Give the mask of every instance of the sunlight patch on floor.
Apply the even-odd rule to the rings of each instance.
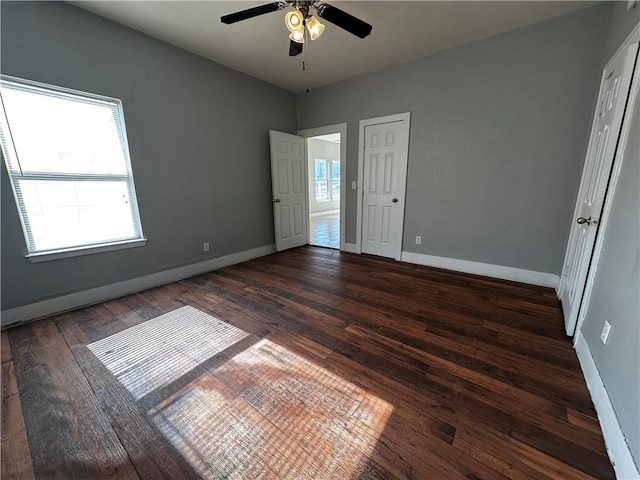
[[[262,478],[285,479],[356,479],[375,468],[368,462],[393,409],[392,405],[275,342],[263,338],[224,361],[206,364],[206,369],[198,365],[250,335],[245,332],[191,307],[184,307],[90,345],[89,348],[138,400],[160,386],[173,382],[180,385],[162,397],[148,396],[139,401],[159,430],[203,478],[255,479]],[[176,376],[191,372],[195,368],[198,374],[178,382]]]
[[[213,317],[190,306],[185,306],[88,345],[89,349],[132,394],[137,400],[155,390],[169,384],[195,368],[200,364],[248,336],[246,332]]]

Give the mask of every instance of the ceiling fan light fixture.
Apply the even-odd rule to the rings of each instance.
[[[291,32],[289,36],[289,38],[295,42],[303,44],[305,41],[304,37],[305,37],[304,33],[304,29],[299,29],[301,30]]]
[[[304,18],[302,14],[299,10],[295,9],[288,12],[285,16],[285,23],[289,31],[293,33],[304,29]]]
[[[324,31],[325,27],[317,18],[313,16],[309,16],[306,20],[306,25],[310,35],[311,40],[317,39]]]
[[[285,25],[290,32],[289,55],[296,56],[302,53],[308,30],[309,39],[314,40],[321,36],[326,27],[319,21],[319,17],[360,38],[364,38],[371,34],[372,26],[356,17],[334,6],[324,3],[318,3],[323,0],[277,0],[267,4],[250,8],[226,15],[221,17],[221,22],[225,24],[232,24],[273,12],[285,9],[289,10],[285,13]],[[310,15],[313,10],[316,16]],[[305,70],[305,62],[303,62],[303,70]]]

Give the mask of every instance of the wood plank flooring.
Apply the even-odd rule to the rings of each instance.
[[[302,247],[93,306],[2,331],[2,478],[293,479],[613,479],[614,473],[607,457],[600,428],[574,352],[564,333],[558,301],[553,290],[319,248]]]

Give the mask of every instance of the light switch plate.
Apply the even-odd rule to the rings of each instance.
[[[611,327],[611,324],[607,321],[605,321],[600,337],[604,345],[605,344],[606,344],[610,331]]]

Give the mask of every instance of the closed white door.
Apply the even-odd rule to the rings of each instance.
[[[633,69],[639,46],[635,44],[617,54],[605,67],[589,142],[582,179],[572,224],[559,287],[559,297],[562,303],[566,333],[570,336],[574,334],[597,233],[601,213],[621,127],[624,110],[627,102]]]
[[[270,130],[270,142],[274,222],[275,240],[276,249],[279,251],[307,244],[308,215],[306,203],[306,181],[304,164],[305,160],[304,149],[304,138],[289,134]]]
[[[408,120],[364,126],[364,151],[361,252],[400,260],[402,245],[408,149],[408,141],[409,131]]]

